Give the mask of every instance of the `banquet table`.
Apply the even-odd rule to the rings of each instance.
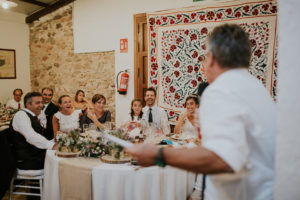
[[[107,164],[100,161],[100,159],[90,158],[65,158],[57,157],[54,150],[48,150],[46,154],[44,173],[44,184],[43,199],[47,200],[58,199],[84,199],[105,200],[109,199],[116,200],[121,199],[128,200],[153,199],[157,200],[161,199],[164,200],[185,199],[192,192],[195,180],[195,174],[193,173],[168,166],[164,168],[156,166],[143,168],[138,166],[133,166],[129,164]],[[61,189],[64,193],[71,196],[62,195]],[[74,182],[77,176],[79,181]],[[85,188],[81,193],[80,188]],[[86,190],[87,185],[89,190]],[[81,194],[86,192],[88,194]]]

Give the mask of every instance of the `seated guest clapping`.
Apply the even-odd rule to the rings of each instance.
[[[58,131],[66,133],[67,132],[74,130],[79,129],[79,121],[80,117],[82,114],[81,110],[75,110],[73,107],[71,98],[67,95],[64,95],[60,96],[58,101],[60,109],[60,111],[53,115],[53,126],[54,138],[56,138],[56,135]]]
[[[87,112],[87,111],[90,106],[89,102],[85,98],[85,94],[83,90],[78,90],[75,95],[75,101],[72,103],[74,104],[74,108],[77,110],[82,110],[83,113]]]
[[[21,169],[43,169],[46,149],[57,149],[57,145],[52,142],[48,140],[44,137],[44,130],[39,121],[37,117],[40,113],[43,107],[41,94],[37,92],[30,92],[25,95],[24,99],[25,109],[18,111],[15,115],[10,125],[10,131],[12,139],[14,153],[16,156],[17,163],[17,167]]]
[[[131,103],[131,111],[120,128],[124,128],[127,129],[127,132],[131,132],[133,129],[141,127],[141,120],[143,115],[142,108],[143,108],[142,101],[141,99],[133,99]]]
[[[186,137],[189,138],[199,138],[197,128],[195,125],[196,122],[195,115],[194,115],[199,106],[199,102],[198,95],[194,94],[187,96],[185,103],[186,111],[182,114],[181,114],[177,123],[174,129],[175,134],[181,134]]]
[[[104,127],[106,122],[111,122],[111,114],[109,110],[105,110],[106,100],[106,99],[103,95],[99,94],[95,94],[92,99],[93,107],[93,109],[91,109],[86,113],[83,115],[80,123],[82,128],[83,124],[87,124],[94,123],[98,128]]]

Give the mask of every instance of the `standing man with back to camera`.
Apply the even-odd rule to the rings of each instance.
[[[135,145],[127,150],[140,165],[147,166],[156,164],[160,166],[170,165],[191,171],[208,174],[205,193],[205,200],[272,200],[274,183],[274,160],[276,125],[276,114],[275,103],[260,81],[248,73],[248,69],[250,64],[251,50],[248,36],[242,28],[235,24],[226,24],[215,28],[208,38],[208,51],[204,62],[206,75],[209,85],[204,92],[201,101],[199,112],[201,131],[203,137],[202,146],[191,149],[184,149],[162,148],[154,145],[146,144]]]

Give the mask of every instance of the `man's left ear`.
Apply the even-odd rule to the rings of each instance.
[[[207,67],[209,67],[213,66],[213,65],[215,61],[212,51],[209,51],[207,54],[207,59],[206,57],[207,61],[206,63]]]

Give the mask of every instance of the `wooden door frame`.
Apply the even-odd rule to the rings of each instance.
[[[144,18],[146,17],[146,13],[141,13],[139,14],[135,14],[134,17],[134,98],[138,98],[138,92],[139,76],[142,72],[139,68],[138,63],[139,65],[139,57],[137,56],[138,52],[138,37],[137,33],[138,29],[138,24],[137,22],[139,18]],[[148,76],[147,78],[147,83],[148,81]]]

